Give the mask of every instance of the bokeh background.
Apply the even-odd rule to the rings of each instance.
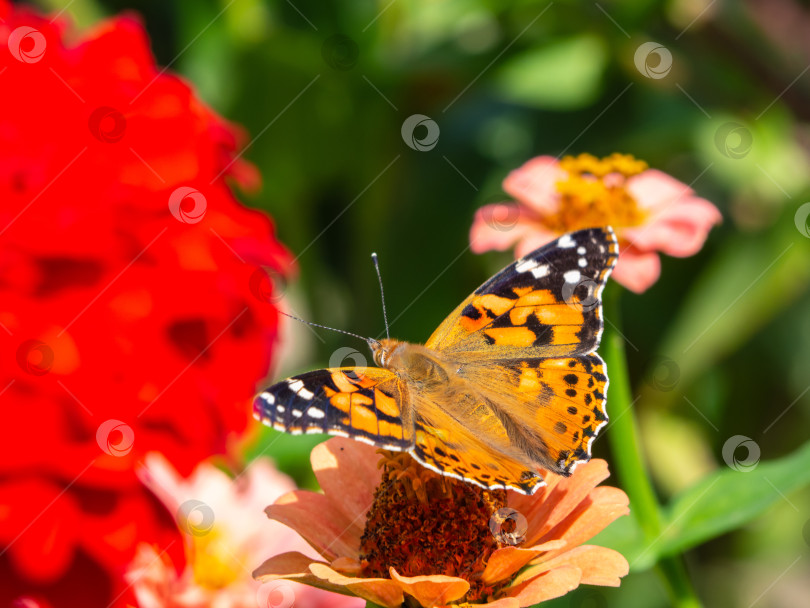
[[[289,309],[306,319],[376,338],[385,330],[370,252],[380,257],[393,336],[422,342],[463,297],[511,258],[509,252],[474,256],[468,249],[468,233],[475,208],[505,198],[499,185],[506,173],[534,155],[631,153],[686,183],[721,209],[725,220],[694,259],[664,259],[661,280],[644,295],[624,294],[621,304],[638,416],[647,459],[668,517],[664,545],[685,553],[690,574],[706,606],[798,606],[810,603],[810,294],[810,174],[808,160],[810,101],[810,6],[794,0],[555,1],[433,0],[332,1],[198,0],[129,2],[78,0],[35,3],[47,11],[65,10],[81,27],[126,9],[141,14],[159,63],[186,77],[216,112],[245,127],[249,139],[244,155],[263,175],[263,189],[241,200],[274,216],[279,236],[297,258],[297,277],[283,288]],[[604,532],[602,540],[624,551],[634,568],[619,590],[581,589],[549,606],[668,606],[667,594],[651,568],[655,552],[638,545],[631,517]],[[284,349],[269,379],[328,364],[340,347],[351,347],[366,355],[363,343],[342,335],[286,322]],[[319,437],[287,437],[265,429],[254,438],[246,455],[265,450],[302,485],[313,486],[307,454]],[[439,127],[438,141],[430,150],[412,149],[400,131],[404,121],[415,113],[427,116]],[[610,461],[609,442],[601,440],[594,452]]]

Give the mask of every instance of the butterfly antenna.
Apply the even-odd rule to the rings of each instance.
[[[358,338],[365,341],[369,344],[379,344],[379,341],[371,338],[367,338],[357,334],[343,330],[311,322],[281,311],[277,311],[281,314],[290,318],[308,325],[333,331]]]
[[[386,331],[386,337],[390,339],[389,327],[388,323],[387,314],[384,295],[383,284],[379,267],[378,257],[376,253],[372,253],[372,257],[379,283],[380,287],[383,313]]]

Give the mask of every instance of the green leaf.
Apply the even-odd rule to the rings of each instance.
[[[759,516],[790,493],[810,484],[810,441],[791,454],[780,459],[759,463],[750,471],[726,469],[709,476],[674,498],[664,512],[664,532],[656,547],[648,549],[660,555],[670,555],[678,553],[737,528]]]
[[[495,77],[501,95],[511,101],[533,107],[571,110],[587,106],[596,99],[607,60],[607,53],[603,42],[595,36],[581,35],[529,50],[506,61]]]

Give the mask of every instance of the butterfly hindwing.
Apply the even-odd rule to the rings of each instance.
[[[264,390],[254,401],[254,416],[269,426],[292,434],[321,433],[350,437],[376,446],[400,450],[409,448],[413,443],[413,423],[408,421],[408,416],[403,417],[403,402],[397,377],[388,370],[380,368],[352,368],[348,367],[317,370],[289,378]]]
[[[597,347],[602,329],[601,292],[618,255],[617,241],[611,228],[594,228],[566,234],[509,265],[486,282],[465,300],[440,326],[425,344],[457,361],[485,358],[511,359],[560,357],[587,354]]]

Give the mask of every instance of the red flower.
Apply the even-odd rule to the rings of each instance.
[[[266,374],[277,329],[277,312],[270,299],[262,266],[284,274],[290,265],[288,254],[276,240],[270,219],[239,204],[224,178],[255,186],[258,179],[253,168],[237,159],[237,132],[203,104],[185,82],[156,68],[142,25],[132,16],[110,20],[78,38],[60,18],[55,21],[0,1],[0,75],[0,328],[0,581],[0,605],[22,595],[54,605],[106,606],[125,590],[122,576],[138,542],[155,543],[182,565],[183,547],[169,513],[139,482],[133,469],[147,451],[161,451],[184,476],[205,457],[225,452],[229,438],[246,427],[256,382]]]

